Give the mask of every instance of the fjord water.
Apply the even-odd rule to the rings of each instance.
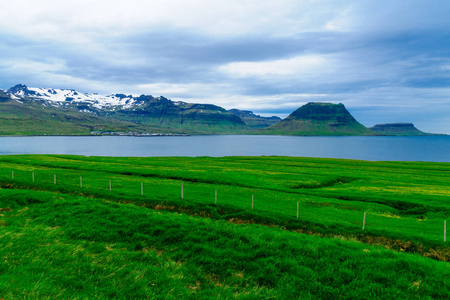
[[[0,154],[66,154],[92,156],[136,156],[140,157],[155,156],[210,156],[214,157],[229,156],[259,156],[264,155],[337,158],[369,160],[374,161],[423,161],[450,162],[450,136],[416,136],[404,137],[382,136],[373,137],[353,136],[337,136],[333,137],[317,136],[312,137],[300,136],[271,136],[205,135],[203,136],[162,136],[142,137],[120,136],[50,136],[28,137],[0,137]]]

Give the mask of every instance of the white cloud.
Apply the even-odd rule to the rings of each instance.
[[[446,13],[450,5],[448,1],[436,1],[412,0],[408,1],[392,0],[382,4],[378,1],[323,0],[319,1],[309,0],[190,0],[75,0],[2,0],[0,14],[0,28],[8,32],[13,32],[28,36],[64,39],[94,39],[99,36],[111,36],[127,34],[132,30],[147,30],[162,27],[182,28],[210,34],[241,35],[254,33],[272,35],[291,35],[302,32],[316,32],[325,30],[340,31],[405,30],[413,28],[435,28],[450,25]]]
[[[315,101],[324,101],[322,100],[329,96],[325,94],[291,94],[263,95],[259,96],[251,95],[242,95],[231,92],[227,93],[226,89],[217,89],[221,93],[210,95],[209,98],[202,99],[196,98],[175,98],[171,100],[179,100],[187,102],[211,104],[212,103],[223,107],[227,109],[237,108],[243,110],[248,110],[256,112],[261,111],[282,111],[291,112],[308,102]],[[284,116],[284,114],[274,113],[269,114],[274,115]]]
[[[118,0],[38,0],[2,0],[0,15],[0,27],[4,31],[29,36],[61,39],[68,38],[82,41],[87,38],[94,39],[100,35],[113,36],[119,34],[126,34],[131,30],[147,30],[160,27],[171,27],[189,29],[211,34],[240,35],[252,33],[275,35],[287,35],[310,31],[319,31],[332,20],[341,15],[341,11],[347,6],[341,0],[339,5],[332,5],[333,1],[287,0],[272,1],[268,0],[210,0],[206,1],[200,0],[187,1],[183,0],[130,0],[126,1]]]
[[[231,74],[237,76],[302,76],[318,74],[325,72],[328,72],[331,62],[325,56],[317,55],[305,55],[303,56],[298,56],[293,58],[269,61],[255,62],[235,62],[219,67],[219,71]]]
[[[17,73],[32,73],[36,74],[50,72],[57,72],[62,71],[65,67],[63,60],[53,59],[49,61],[41,62],[32,60],[24,59],[16,60],[11,60],[0,62],[0,68],[6,72]]]
[[[391,107],[416,108],[419,112],[423,107],[446,105],[450,108],[449,96],[450,94],[450,88],[426,88],[412,87],[390,86],[385,86],[376,88],[366,89],[359,92],[340,94],[341,97],[345,99],[347,103],[353,106],[364,107],[371,107],[375,106],[380,107],[385,107],[388,109]]]
[[[133,92],[136,93],[147,94],[151,93],[155,96],[162,95],[166,97],[170,97],[176,100],[206,103],[211,103],[211,95],[220,95],[231,88],[229,84],[221,83],[209,84],[211,83],[179,83],[157,82],[159,83],[141,84],[133,87]]]
[[[352,20],[351,15],[352,12],[350,7],[347,8],[339,12],[335,17],[325,24],[325,29],[331,31],[349,31],[351,30],[351,26],[350,21]]]

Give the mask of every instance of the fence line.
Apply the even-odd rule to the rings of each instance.
[[[11,170],[11,178],[14,180],[21,178],[20,173],[15,173],[15,170]],[[366,220],[367,212],[364,212],[363,217],[362,226],[362,230],[366,230]],[[444,242],[446,242],[446,220],[444,220],[443,237]],[[181,199],[184,199],[184,183],[185,182],[181,181]],[[58,184],[57,177],[57,173],[53,173],[53,184],[56,185]],[[301,202],[297,201],[296,216],[297,220],[299,217],[299,207]],[[141,182],[140,194],[144,196],[144,182]],[[36,179],[34,170],[32,171],[31,177],[33,184]],[[216,188],[215,193],[215,205],[218,201],[218,192]],[[252,195],[251,209],[254,210],[254,195]],[[112,191],[112,181],[110,178],[109,183],[109,191]],[[83,188],[83,179],[80,175],[80,188]],[[435,234],[430,233],[430,231],[428,228],[428,234],[432,236]],[[60,179],[60,185],[64,181]],[[120,189],[120,183],[118,188],[117,186],[116,189]],[[121,188],[126,188],[123,184]],[[353,224],[354,220],[350,223]],[[71,176],[77,176],[72,174]],[[68,185],[73,185],[73,183],[72,183]],[[122,182],[127,182],[126,180]]]

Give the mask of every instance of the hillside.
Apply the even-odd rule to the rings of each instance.
[[[351,160],[281,157],[228,157],[218,158],[154,157],[150,158],[65,156],[61,155],[0,156],[0,293],[4,299],[118,299],[259,299],[447,299],[450,292],[450,246],[443,239],[443,223],[450,215],[449,163],[371,162]]]
[[[343,104],[321,103],[316,103],[310,102],[295,111],[285,119],[278,123],[258,132],[261,134],[289,135],[373,135],[374,133],[355,120],[355,119],[347,110]]]
[[[249,129],[239,117],[228,112],[224,109],[218,106],[207,104],[194,104],[182,102],[174,102],[164,97],[154,98],[151,96],[146,96],[142,95],[136,99],[143,102],[138,109],[132,108],[113,111],[100,111],[99,115],[106,115],[115,118],[136,123],[155,126],[163,128],[191,133],[210,134],[229,134],[242,132]]]
[[[0,93],[0,135],[79,135],[89,135],[92,131],[113,132],[127,132],[131,131],[142,132],[162,131],[151,127],[110,118],[104,118],[91,114],[77,111],[72,109],[47,106],[31,101],[23,101],[13,100],[4,93]]]
[[[13,99],[30,102],[55,109],[71,110],[100,117],[106,117],[110,120],[118,120],[133,123],[132,127],[154,128],[153,132],[164,132],[198,134],[228,134],[239,133],[250,129],[239,117],[218,106],[207,104],[195,104],[172,101],[162,96],[156,97],[149,95],[136,96],[120,94],[105,96],[89,93],[82,93],[72,90],[33,88],[20,84],[10,88],[7,92]],[[127,132],[134,129],[130,128]]]
[[[277,117],[278,116],[266,117],[262,117],[259,115],[255,115],[252,111],[240,110],[236,109],[232,109],[227,112],[229,112],[239,117],[244,121],[246,125],[252,129],[259,129],[268,127],[277,123],[281,121],[281,118]]]
[[[370,128],[369,129],[379,134],[386,135],[396,135],[394,136],[403,135],[407,136],[422,135],[432,135],[419,130],[411,123],[389,123],[387,124],[378,124]]]

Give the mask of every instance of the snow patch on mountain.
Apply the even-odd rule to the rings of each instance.
[[[36,100],[42,100],[51,102],[55,106],[61,106],[66,104],[77,103],[87,104],[92,107],[98,109],[109,109],[119,107],[122,109],[127,109],[132,107],[141,105],[143,101],[138,101],[136,96],[119,94],[103,96],[96,93],[82,93],[72,89],[35,88],[33,87],[28,87],[24,85],[16,85],[16,86],[8,90],[8,92],[11,96],[18,99],[25,98]]]

